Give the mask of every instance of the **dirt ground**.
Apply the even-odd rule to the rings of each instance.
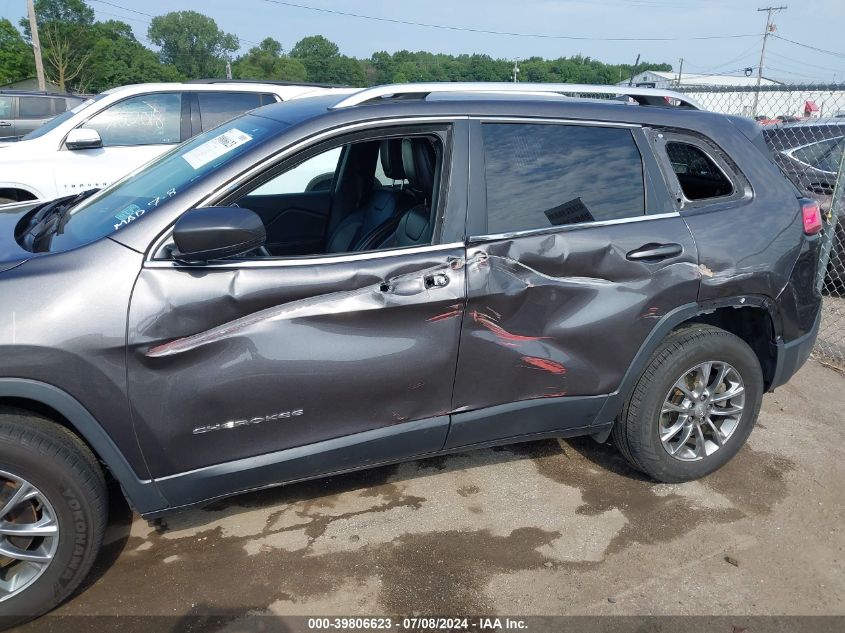
[[[730,464],[705,480],[681,485],[654,484],[628,468],[613,448],[586,439],[542,442],[426,460],[241,496],[211,507],[170,517],[165,529],[157,529],[120,507],[114,509],[105,549],[86,587],[54,614],[59,615],[197,615],[209,613],[248,614],[576,614],[845,614],[845,533],[843,429],[845,422],[845,377],[815,362],[809,362],[789,384],[764,398],[763,412],[748,444]]]

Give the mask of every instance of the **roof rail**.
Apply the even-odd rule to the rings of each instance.
[[[704,108],[694,99],[682,93],[660,89],[623,86],[554,83],[455,82],[428,82],[428,83],[394,84],[365,88],[346,97],[334,105],[332,109],[337,109],[360,105],[388,97],[398,99],[418,97],[422,98],[433,93],[466,92],[493,93],[554,93],[564,95],[609,95],[630,97],[641,105],[667,105],[667,99],[676,100],[679,107],[703,110]]]
[[[193,84],[264,84],[284,86],[299,86],[321,88],[335,88],[348,87],[341,84],[322,83],[314,82],[304,82],[277,80],[234,79],[226,79],[207,78],[203,79],[191,79],[184,83]]]

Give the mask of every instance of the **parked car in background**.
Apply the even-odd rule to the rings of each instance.
[[[41,126],[53,118],[71,109],[85,101],[85,97],[59,93],[40,92],[17,90],[0,90],[0,142],[12,142],[17,140]]]
[[[0,204],[37,199],[48,200],[89,189],[104,187],[182,142],[248,110],[327,89],[322,86],[208,80],[204,82],[140,84],[114,88],[82,103],[28,134],[19,142],[0,146]]]
[[[819,201],[823,212],[831,212],[831,222],[836,224],[826,278],[828,289],[838,293],[845,291],[845,220],[842,208],[830,210],[838,171],[842,163],[845,146],[845,120],[837,118],[798,121],[765,128],[764,135],[768,144],[774,151],[775,160],[794,183],[809,196]]]
[[[631,465],[658,481],[678,483],[709,475],[735,457],[754,427],[763,394],[785,384],[809,357],[819,328],[821,295],[816,279],[824,227],[817,202],[807,199],[773,164],[757,123],[701,110],[690,96],[662,90],[612,86],[435,83],[382,86],[343,96],[324,94],[259,108],[207,131],[101,191],[87,191],[47,203],[9,205],[0,216],[0,615],[26,620],[55,606],[75,590],[91,568],[103,538],[107,514],[106,476],[115,478],[137,512],[149,519],[241,492],[422,457],[552,437],[587,436],[614,443]],[[566,98],[558,93],[631,95],[635,102]]]

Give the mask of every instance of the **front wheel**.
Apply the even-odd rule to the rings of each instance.
[[[673,332],[653,356],[640,378],[630,399],[613,429],[614,442],[632,466],[659,481],[673,483],[700,478],[720,468],[737,453],[751,432],[759,412],[763,390],[763,378],[758,358],[746,342],[733,334],[712,326],[697,324]]]
[[[91,451],[72,432],[45,419],[24,413],[0,413],[0,628],[31,619],[55,607],[76,589],[90,569],[100,546],[106,521],[106,487],[103,473]]]

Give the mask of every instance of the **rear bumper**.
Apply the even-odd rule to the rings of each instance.
[[[815,344],[819,330],[821,318],[821,309],[819,309],[812,327],[807,333],[787,343],[777,342],[777,359],[774,376],[769,389],[771,391],[787,382],[803,365],[809,357]]]

